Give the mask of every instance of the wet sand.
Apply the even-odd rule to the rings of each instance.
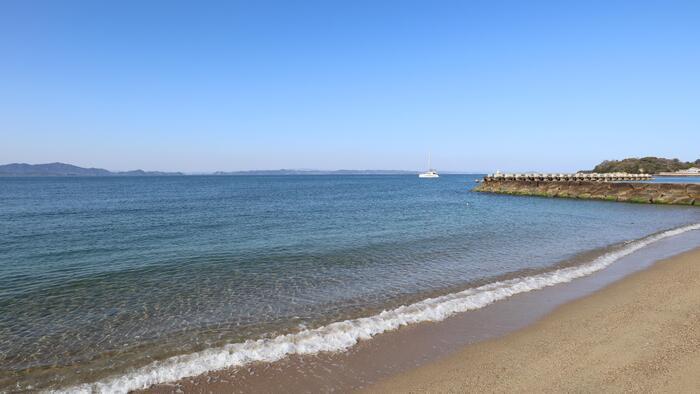
[[[632,275],[584,298],[565,304],[535,324],[502,337],[466,346],[456,353],[418,368],[390,377],[364,390],[371,393],[404,392],[559,392],[700,392],[700,248],[659,262],[650,268]]]

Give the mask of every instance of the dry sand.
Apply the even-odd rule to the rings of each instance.
[[[700,248],[660,262],[649,269],[635,274],[585,298],[564,305],[534,325],[500,338],[468,346],[455,354],[433,363],[390,378],[365,390],[374,393],[401,392],[607,392],[687,392],[700,393]]]

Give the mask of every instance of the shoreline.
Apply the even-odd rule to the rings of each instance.
[[[566,303],[532,325],[504,336],[466,346],[454,354],[415,369],[389,377],[363,390],[367,392],[454,392],[477,391],[501,392],[516,391],[539,392],[604,391],[652,391],[687,392],[700,389],[700,329],[700,249],[696,249],[659,261],[649,268],[633,274],[585,297]]]
[[[239,367],[228,368],[168,383],[154,385],[143,391],[152,392],[195,391],[230,392],[280,392],[292,390],[309,391],[354,390],[364,388],[383,380],[434,362],[474,343],[508,335],[531,325],[565,303],[591,294],[637,271],[646,269],[657,261],[697,247],[700,242],[700,234],[697,230],[652,242],[653,246],[642,248],[630,254],[616,259],[615,263],[602,270],[566,283],[517,294],[506,299],[466,313],[459,313],[441,321],[413,324],[373,337],[371,341],[363,340],[344,352],[324,352],[308,355],[293,354],[274,362],[253,363]]]

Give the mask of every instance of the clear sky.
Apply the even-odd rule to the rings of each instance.
[[[0,163],[60,161],[115,170],[134,169],[196,171],[293,168],[334,169],[423,169],[431,150],[436,169],[476,171],[562,171],[587,169],[603,159],[656,155],[691,160],[700,158],[700,1],[586,1],[281,1],[277,2],[67,1],[0,1]]]

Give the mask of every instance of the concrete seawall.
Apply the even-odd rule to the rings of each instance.
[[[700,206],[700,184],[672,183],[609,182],[575,181],[563,181],[559,182],[541,181],[494,180],[480,183],[473,191],[517,195],[588,199],[642,203],[691,205]]]

